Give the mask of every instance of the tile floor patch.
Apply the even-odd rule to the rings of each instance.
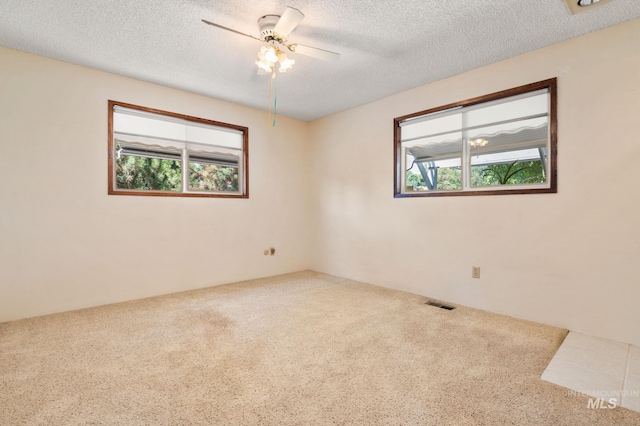
[[[608,399],[615,396],[619,406],[640,412],[640,355],[640,347],[634,346],[602,338],[590,336],[575,332],[570,332],[543,373],[540,379],[562,386],[579,393]]]
[[[635,382],[640,384],[640,347],[635,346],[631,346],[630,350],[629,359],[629,363],[627,375],[627,379]]]
[[[640,412],[640,382],[628,381],[625,383],[625,387],[621,403],[621,406],[628,409]]]

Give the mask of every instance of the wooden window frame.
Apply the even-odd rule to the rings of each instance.
[[[249,198],[249,149],[248,145],[249,131],[248,127],[246,127],[212,120],[176,113],[142,106],[110,100],[108,102],[108,195],[115,195],[175,197],[196,197],[219,198]],[[241,164],[242,164],[242,176],[239,176],[240,180],[240,191],[236,193],[212,192],[180,192],[170,191],[117,189],[115,185],[114,137],[113,120],[115,106],[166,116],[196,123],[226,128],[241,132],[243,136]],[[183,170],[183,174],[188,172]]]
[[[494,195],[501,195],[547,193],[557,193],[557,79],[553,78],[537,82],[450,104],[394,118],[394,198],[432,197],[451,196]],[[531,92],[547,88],[549,92],[549,147],[548,151],[549,165],[549,187],[541,188],[526,188],[508,189],[507,185],[504,189],[470,190],[446,190],[411,192],[403,192],[401,186],[403,181],[402,176],[403,171],[402,162],[401,128],[400,123],[410,119],[451,109],[471,106]]]

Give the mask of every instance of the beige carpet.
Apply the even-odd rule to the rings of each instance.
[[[640,424],[640,414],[623,409],[587,409],[587,397],[568,396],[566,389],[538,379],[567,332],[559,329],[466,308],[448,311],[424,305],[427,298],[312,272],[304,272],[108,306],[0,324],[0,425],[81,425],[88,424],[133,425],[336,424],[495,425],[499,424],[602,425]]]

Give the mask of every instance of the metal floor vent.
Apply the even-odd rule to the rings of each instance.
[[[425,303],[427,305],[436,307],[447,310],[452,310],[456,308],[453,306],[443,304],[439,302],[433,301],[429,301]]]

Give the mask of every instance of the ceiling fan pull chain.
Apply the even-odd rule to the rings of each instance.
[[[268,121],[272,127],[275,127],[277,111],[276,112],[277,100],[275,78],[276,77],[275,68],[274,68],[271,75],[270,79],[269,98],[268,117]],[[273,97],[273,106],[272,108],[271,101]],[[273,111],[273,120],[271,117]]]
[[[272,75],[272,80],[274,88],[273,91],[273,116],[272,127],[275,127],[276,123],[277,111],[277,85],[275,81],[275,68]]]
[[[268,109],[267,122],[268,126],[269,126],[271,122],[271,118],[272,110],[271,101],[273,94],[273,72],[270,77],[269,88],[269,93],[267,103],[267,111]]]

